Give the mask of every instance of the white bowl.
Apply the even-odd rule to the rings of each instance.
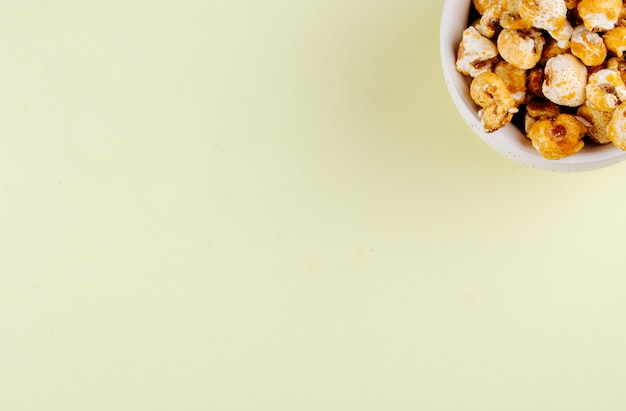
[[[612,144],[604,145],[588,144],[579,152],[571,156],[558,160],[548,160],[541,156],[532,146],[530,142],[515,125],[511,124],[493,133],[485,132],[478,116],[479,107],[472,100],[469,93],[469,86],[471,79],[456,71],[455,65],[458,47],[462,37],[462,32],[467,28],[470,9],[471,0],[445,0],[440,23],[440,48],[442,69],[447,87],[452,99],[460,114],[469,126],[487,145],[506,157],[524,165],[540,169],[563,172],[586,171],[606,167],[626,159],[626,153]]]

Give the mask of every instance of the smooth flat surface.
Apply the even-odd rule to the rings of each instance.
[[[0,91],[0,409],[9,411],[266,410],[439,410],[443,411],[616,410],[626,409],[626,318],[624,245],[626,164],[583,174],[556,174],[527,169],[499,156],[471,133],[454,110],[440,74],[437,38],[441,1],[243,1],[155,0],[123,2],[26,1],[6,3],[0,15]]]

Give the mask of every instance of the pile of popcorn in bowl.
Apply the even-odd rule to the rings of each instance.
[[[485,132],[492,133],[512,123],[516,124],[544,159],[557,160],[577,154],[586,144],[613,145],[626,152],[626,3],[621,0],[472,0],[472,7],[468,23],[457,49],[455,69],[470,79],[469,94],[474,103],[479,107],[478,116]]]

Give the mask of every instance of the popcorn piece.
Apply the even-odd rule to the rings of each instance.
[[[517,67],[523,69],[530,69],[536,66],[540,60],[545,42],[545,40],[538,29],[532,29],[523,31],[504,29],[497,38],[497,49],[504,60]]]
[[[484,72],[490,71],[498,55],[497,49],[494,43],[490,40],[484,37],[473,27],[470,27],[463,32],[463,37],[458,52],[456,67],[458,72],[475,77]]]
[[[612,116],[611,120],[608,125],[607,137],[614,144],[622,150],[626,151],[626,103],[622,103],[615,111]]]
[[[589,76],[588,82],[586,88],[587,103],[591,105],[598,110],[610,112],[614,111],[618,104],[618,101],[626,101],[626,86],[622,80],[619,72],[608,69],[603,69]]]
[[[514,30],[526,30],[532,28],[532,22],[529,21],[522,18],[520,15],[521,0],[504,0],[502,8],[502,14],[500,18],[500,25],[502,28],[506,28]]]
[[[561,29],[565,23],[567,18],[567,8],[564,0],[522,0],[520,7],[520,16],[526,20],[530,21],[535,28],[543,29],[549,31]]]
[[[585,100],[585,88],[587,81],[587,68],[575,57],[570,54],[562,54],[551,58],[547,61],[544,73],[544,79],[542,90],[545,97],[556,104],[571,107],[576,107],[582,105]]]
[[[527,85],[527,79],[526,70],[520,69],[505,61],[501,61],[494,67],[494,73],[503,80],[515,103],[516,108],[520,106],[525,100]]]
[[[557,44],[561,49],[566,49],[570,47],[570,40],[574,32],[574,28],[572,26],[569,21],[566,20],[562,27],[558,29],[549,31],[550,36],[556,40],[557,40]]]
[[[575,56],[582,60],[583,63],[588,66],[596,66],[603,63],[607,56],[607,49],[602,37],[598,34],[590,31],[583,25],[580,25],[575,28],[571,38],[571,53]]]
[[[557,160],[574,154],[581,150],[584,146],[583,138],[586,132],[586,127],[577,119],[573,115],[565,114],[559,114],[555,120],[547,119],[541,119],[532,124],[528,133],[528,137],[532,140],[532,144],[540,153],[544,157],[548,159]]]
[[[577,7],[578,13],[586,28],[591,31],[605,31],[614,28],[618,20],[622,7],[622,0],[580,0]]]
[[[555,119],[560,113],[560,108],[555,104],[549,101],[545,100],[533,99],[526,105],[525,126],[525,130],[527,134],[534,123],[539,120],[544,119]]]
[[[586,135],[593,141],[599,144],[606,144],[611,142],[607,135],[608,131],[608,125],[612,117],[613,112],[601,111],[586,103],[580,107],[577,112],[577,116],[582,118],[589,123]]]
[[[565,0],[566,6],[568,10],[571,10],[576,9],[579,2],[579,0]]]
[[[481,35],[487,38],[491,38],[495,36],[498,30],[498,23],[499,19],[497,16],[497,12],[495,8],[488,8],[478,21],[478,22],[473,25]]]
[[[484,72],[477,76],[472,82],[470,86],[470,97],[482,108],[479,113],[482,122],[487,132],[493,132],[505,126],[512,120],[513,114],[519,110],[515,107],[515,102],[507,88],[505,82],[495,74],[490,72]]]
[[[494,8],[500,8],[500,4],[499,6],[500,1],[498,0],[473,0],[473,3],[476,9],[481,15],[484,14],[487,9]]]
[[[623,57],[626,50],[626,27],[617,27],[613,29],[606,32],[603,37],[606,45],[606,48],[614,54],[619,57]]]
[[[626,84],[626,60],[625,60],[615,57],[608,59],[606,63],[606,68],[609,69],[619,72],[621,77],[625,84]]]

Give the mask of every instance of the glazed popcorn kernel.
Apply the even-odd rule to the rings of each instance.
[[[503,127],[511,121],[513,115],[518,111],[515,102],[504,81],[496,74],[489,72],[485,72],[476,77],[472,82],[470,88],[470,93],[471,97],[476,103],[482,107],[479,113],[480,118],[483,125],[488,132],[494,131]]]
[[[590,75],[586,88],[587,103],[600,111],[613,112],[621,100],[626,102],[626,86],[621,77],[619,72],[608,69],[602,69]]]
[[[613,29],[616,25],[623,5],[621,0],[580,0],[577,6],[578,14],[582,20],[586,28],[591,31],[604,31]]]
[[[473,0],[473,4],[476,9],[481,15],[485,13],[485,11],[491,8],[496,8],[500,9],[503,2],[504,1],[496,0]]]
[[[626,50],[626,27],[617,27],[610,30],[605,33],[603,39],[606,45],[606,48],[618,57],[623,57]]]
[[[601,111],[591,106],[587,103],[586,103],[580,107],[577,112],[577,117],[586,121],[588,124],[587,136],[596,143],[601,144],[607,144],[612,142],[608,137],[608,125],[612,118],[614,112]]]
[[[620,58],[614,57],[607,59],[606,66],[606,68],[619,72],[622,79],[626,84],[626,60]]]
[[[554,119],[542,119],[534,123],[529,129],[528,136],[531,140],[534,147],[546,158],[555,160],[575,154],[584,147],[584,143],[582,139],[587,130],[583,123],[570,114],[560,114]]]
[[[497,33],[499,28],[499,19],[497,16],[497,11],[494,7],[486,10],[482,17],[473,24],[472,25],[482,36],[490,39],[494,37]]]
[[[571,53],[580,59],[587,66],[596,66],[602,64],[605,60],[607,56],[607,48],[603,39],[598,33],[591,32],[583,25],[579,25],[574,30],[571,37]]]
[[[564,24],[560,28],[553,30],[549,31],[550,36],[557,41],[558,46],[566,50],[570,45],[570,41],[574,32],[574,29],[569,21],[566,20]]]
[[[497,38],[497,49],[503,59],[516,67],[523,69],[530,69],[536,66],[540,59],[545,44],[545,40],[539,30],[535,29],[531,29],[523,31],[517,30],[504,29]]]
[[[499,61],[494,68],[494,73],[503,80],[515,103],[516,107],[518,107],[526,100],[527,80],[527,71],[514,66],[506,61]]]
[[[470,76],[475,77],[484,72],[490,71],[493,64],[493,60],[497,57],[498,53],[497,49],[494,43],[487,38],[482,36],[474,27],[470,27],[463,32],[463,38],[458,51],[458,56],[456,64],[457,71]]]
[[[512,123],[530,140],[534,148],[545,158],[556,160],[578,153],[587,144],[612,144],[626,152],[626,0],[467,0],[473,3],[472,22],[467,28],[459,45],[456,65],[457,71],[472,78],[469,95],[480,108],[477,113],[486,132],[493,132]]]

